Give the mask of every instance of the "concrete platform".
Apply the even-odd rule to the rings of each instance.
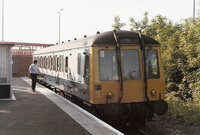
[[[23,77],[25,78],[13,78],[13,90],[16,100],[14,101],[0,101],[0,134],[11,135],[28,135],[26,134],[35,135],[82,135],[97,134],[95,135],[104,134],[108,134],[112,135],[117,134],[123,134],[116,130],[107,124],[73,104],[67,100],[63,98],[42,86],[37,84],[36,92],[32,92],[30,87],[31,81],[29,78]]]

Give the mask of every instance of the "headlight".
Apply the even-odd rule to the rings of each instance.
[[[107,95],[107,97],[111,99],[113,96],[112,92],[108,92]]]
[[[157,94],[156,90],[151,90],[151,95],[154,96]]]

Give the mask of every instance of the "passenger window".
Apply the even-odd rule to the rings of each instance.
[[[48,69],[48,57],[45,57],[45,69]]]
[[[67,74],[68,70],[68,57],[66,57],[65,60],[65,71]]]
[[[44,57],[44,66],[45,70],[47,65],[46,64],[46,57]]]
[[[50,69],[50,56],[48,56],[48,69]]]
[[[43,57],[43,68],[45,68],[45,57]]]
[[[41,57],[41,68],[43,68],[43,57]]]
[[[61,72],[64,72],[64,56],[62,54],[61,59]]]
[[[45,68],[45,58],[43,56],[43,68]]]
[[[42,61],[41,57],[39,58],[40,68],[42,68]]]
[[[61,54],[58,58],[58,71],[61,71]]]
[[[39,69],[39,57],[37,57],[37,66]]]
[[[57,68],[56,71],[59,71],[59,57],[57,57],[56,60],[57,66],[56,64]]]
[[[51,57],[51,70],[53,70],[53,57]]]
[[[53,63],[53,70],[57,71],[56,70],[56,56],[54,56]]]
[[[79,52],[77,60],[77,74],[80,75],[81,69],[81,54]]]
[[[41,57],[41,66],[43,69],[43,57]]]

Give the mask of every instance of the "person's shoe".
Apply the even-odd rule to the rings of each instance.
[[[35,92],[35,90],[32,90],[32,92]]]

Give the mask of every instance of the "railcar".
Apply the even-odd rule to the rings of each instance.
[[[136,32],[120,30],[115,31],[109,31],[69,42],[38,50],[33,53],[33,58],[38,60],[38,66],[43,75],[43,76],[38,79],[60,90],[65,95],[75,96],[85,103],[92,106],[105,117],[109,119],[127,123],[130,124],[137,123],[141,121],[150,120],[154,115],[154,113],[158,115],[164,115],[167,111],[168,107],[166,102],[164,101],[165,95],[165,82],[160,49],[161,46],[158,41],[148,36]]]

